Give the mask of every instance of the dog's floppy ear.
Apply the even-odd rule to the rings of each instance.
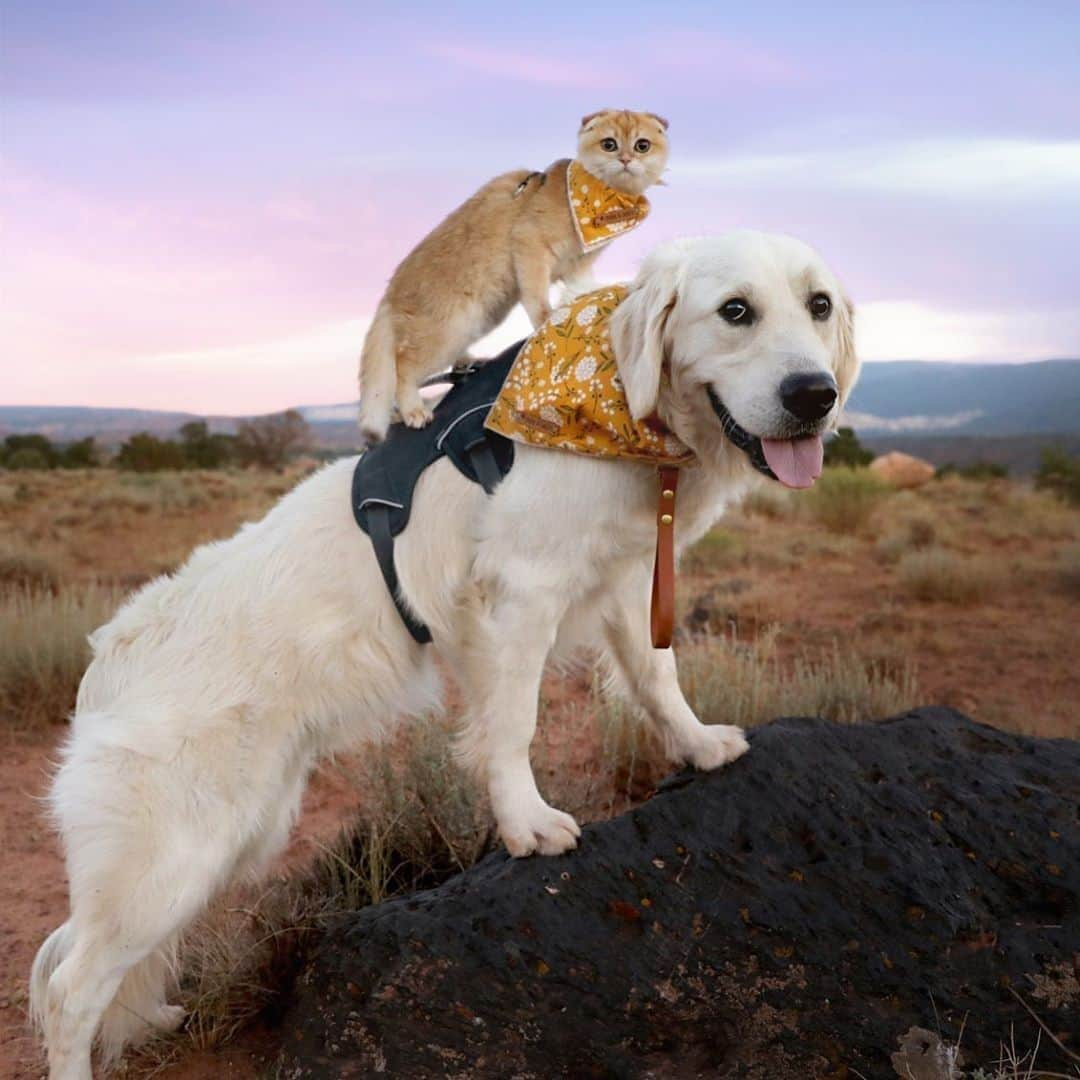
[[[854,305],[845,295],[838,307],[837,315],[838,323],[837,332],[836,355],[834,359],[834,371],[840,395],[841,406],[845,402],[855,384],[860,366],[855,346]]]
[[[665,332],[668,318],[677,300],[680,260],[662,251],[650,256],[642,266],[626,298],[610,317],[610,332],[616,363],[632,417],[637,420],[649,415],[656,409],[662,370],[665,358]]]

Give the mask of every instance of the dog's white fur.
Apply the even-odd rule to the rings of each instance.
[[[487,784],[501,836],[512,855],[556,854],[575,846],[580,831],[573,818],[545,803],[529,765],[541,674],[549,654],[586,643],[604,647],[631,698],[659,726],[671,758],[711,770],[743,754],[748,746],[738,727],[700,724],[680,692],[673,654],[650,647],[648,610],[655,527],[656,475],[650,467],[518,445],[516,466],[491,498],[442,460],[421,476],[410,526],[396,543],[403,596],[434,634],[434,647],[420,647],[410,639],[385,589],[368,539],[353,523],[349,492],[355,459],[333,463],[305,481],[259,522],[195,552],[182,569],[143,588],[92,638],[93,652],[50,799],[67,854],[71,918],[42,945],[32,973],[32,1011],[46,1036],[52,1078],[87,1079],[95,1036],[108,1063],[126,1043],[180,1023],[180,1009],[165,1002],[173,949],[179,934],[232,879],[259,872],[287,841],[310,769],[320,757],[381,738],[400,717],[425,714],[441,699],[435,652],[459,675],[469,707],[460,739],[463,757]],[[832,371],[844,395],[856,376],[849,306],[824,263],[805,245],[784,237],[740,233],[667,245],[649,256],[610,326],[620,373],[635,415],[658,413],[699,456],[700,465],[685,470],[677,508],[680,547],[692,542],[757,479],[745,456],[726,441],[703,387],[711,382],[738,422],[756,434],[776,434],[785,422],[776,387],[790,371]],[[752,299],[761,317],[750,329],[728,326],[716,312],[733,294]],[[805,305],[815,290],[835,298],[834,318],[815,323]]]

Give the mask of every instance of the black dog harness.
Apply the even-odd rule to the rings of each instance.
[[[422,644],[431,641],[430,630],[408,608],[401,596],[394,558],[394,540],[408,525],[415,486],[424,469],[446,455],[462,475],[491,493],[514,464],[513,442],[483,426],[521,346],[519,341],[495,359],[455,370],[439,381],[450,381],[453,386],[435,408],[432,422],[418,430],[396,422],[382,442],[362,453],[352,476],[352,508],[357,525],[370,537],[381,573],[396,607],[413,639]]]

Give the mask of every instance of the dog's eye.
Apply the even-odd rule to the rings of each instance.
[[[601,141],[600,145],[603,150],[607,152],[615,152],[618,148],[618,144],[616,140],[612,138],[606,138]]]
[[[823,293],[817,293],[812,296],[808,303],[808,308],[814,319],[819,320],[823,320],[827,319],[832,309],[832,303],[830,297]]]
[[[635,151],[642,154],[647,153],[651,147],[651,141],[644,138],[640,138],[635,142],[634,147]]]
[[[733,298],[724,303],[719,309],[720,316],[731,325],[750,325],[754,320],[755,314],[753,308],[744,300],[740,298]]]

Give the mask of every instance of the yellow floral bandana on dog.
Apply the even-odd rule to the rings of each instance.
[[[650,205],[645,195],[633,195],[616,190],[589,172],[574,159],[567,167],[567,191],[571,214],[583,252],[589,252],[639,224],[648,214]]]
[[[552,314],[551,318],[523,345],[486,420],[486,427],[516,441],[603,457],[641,460],[655,464],[680,465],[692,462],[695,455],[656,418],[633,420],[617,370],[608,332],[608,317],[629,292],[623,285],[605,287],[582,296]]]

